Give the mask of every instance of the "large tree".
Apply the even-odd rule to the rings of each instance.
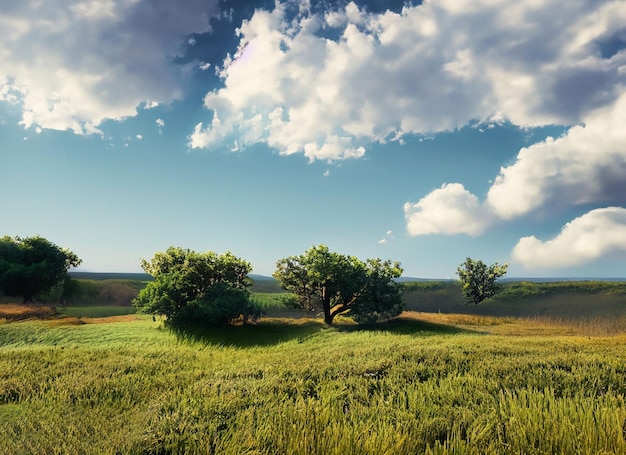
[[[5,236],[0,239],[0,288],[6,296],[21,297],[27,302],[61,284],[68,279],[67,274],[69,268],[78,266],[82,261],[72,252],[56,245],[42,237],[38,236],[25,238]]]
[[[302,307],[309,309],[319,307],[323,310],[325,323],[330,325],[337,314],[346,313],[356,321],[360,323],[374,322],[380,320],[387,320],[400,314],[404,308],[401,286],[394,279],[400,277],[403,271],[398,262],[384,261],[377,259],[370,259],[364,262],[355,257],[332,252],[324,244],[312,247],[299,256],[292,256],[277,261],[277,269],[273,275],[284,289],[297,295]]]
[[[177,325],[198,323],[211,324],[225,324],[241,316],[245,318],[257,315],[257,309],[250,297],[249,287],[252,281],[247,277],[252,268],[250,263],[233,255],[229,252],[219,255],[211,251],[201,253],[176,247],[170,247],[164,252],[157,252],[150,261],[142,260],[141,265],[144,270],[155,278],[139,294],[133,303],[143,312],[165,316],[170,324]]]
[[[497,263],[488,266],[480,260],[476,261],[468,257],[458,268],[457,272],[463,287],[463,293],[466,300],[469,303],[477,304],[488,298],[494,296],[499,289],[497,279],[505,275],[507,270],[508,264],[501,265]]]

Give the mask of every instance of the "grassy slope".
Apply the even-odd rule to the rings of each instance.
[[[487,300],[478,305],[467,305],[463,298],[460,285],[454,282],[430,282],[405,284],[406,289],[405,296],[408,309],[416,311],[429,312],[456,313],[505,317],[509,316],[522,317],[541,317],[575,319],[590,319],[611,317],[616,318],[626,317],[626,282],[598,282],[579,282],[529,283],[521,282],[504,284],[502,290],[495,298]]]
[[[255,326],[231,327],[196,336],[178,337],[147,317],[127,316],[127,322],[73,325],[45,322],[0,324],[0,453],[292,453],[299,454],[392,453],[625,453],[626,335],[592,338],[579,336],[577,327],[540,325],[523,320],[467,316],[415,314],[373,330],[359,330],[349,324],[328,328],[316,320],[267,320]]]

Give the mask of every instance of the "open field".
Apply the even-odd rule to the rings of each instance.
[[[478,305],[466,304],[463,298],[460,284],[456,282],[421,282],[405,283],[405,299],[409,310],[424,312],[480,315],[502,317],[520,317],[579,320],[605,319],[609,318],[618,319],[626,317],[626,282],[579,281],[538,283],[528,282],[504,282],[502,290],[495,298],[488,299]]]
[[[74,453],[367,454],[462,453],[488,454],[591,453],[626,453],[626,331],[612,326],[595,326],[543,319],[407,312],[402,318],[372,329],[361,329],[340,318],[338,327],[325,327],[319,319],[265,318],[255,325],[232,327],[201,333],[176,335],[144,315],[125,316],[7,323],[0,324],[0,453]]]

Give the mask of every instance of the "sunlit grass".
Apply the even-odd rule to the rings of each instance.
[[[71,306],[59,308],[57,310],[57,315],[61,317],[66,316],[66,317],[87,318],[99,318],[132,314],[136,313],[136,309],[131,306],[113,306],[109,305],[107,306],[77,306],[73,307]]]
[[[415,314],[367,330],[341,318],[337,327],[327,327],[318,319],[268,318],[249,325],[193,333],[175,334],[150,317],[134,315],[95,319],[81,318],[0,324],[0,453],[121,453],[320,454],[511,453],[625,453],[626,335],[611,333],[589,337],[554,321],[482,316]]]

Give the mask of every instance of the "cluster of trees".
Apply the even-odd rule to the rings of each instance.
[[[69,281],[67,273],[70,268],[78,266],[82,261],[70,250],[62,248],[39,236],[25,238],[5,236],[0,239],[0,290],[6,295],[14,297],[22,297],[25,302],[31,302],[38,296],[57,286],[69,287]]]
[[[211,251],[200,253],[187,249],[171,247],[164,252],[157,252],[151,260],[141,260],[141,267],[154,278],[139,294],[133,303],[141,312],[164,316],[171,325],[178,326],[191,323],[215,325],[227,324],[236,319],[248,320],[258,317],[262,313],[251,297],[249,286],[253,283],[248,276],[252,269],[251,264],[229,252],[219,255]],[[372,323],[388,320],[400,314],[406,308],[402,296],[402,287],[397,281],[403,271],[399,263],[380,259],[361,260],[355,257],[330,251],[324,244],[309,248],[302,255],[288,257],[277,261],[274,277],[284,289],[296,295],[299,306],[308,310],[321,309],[325,323],[330,325],[338,314],[345,314],[359,323]],[[59,247],[39,236],[26,238],[4,236],[0,241],[0,289],[5,295],[22,297],[26,301],[31,301],[37,296],[57,286],[69,287],[68,269],[79,265],[82,261],[71,251]],[[506,273],[507,265],[495,264],[488,266],[482,262],[468,258],[457,270],[466,300],[474,305],[496,294],[498,287],[496,280]]]
[[[260,311],[251,298],[248,288],[252,281],[247,277],[251,270],[250,263],[229,253],[218,256],[214,252],[201,253],[179,248],[170,248],[162,253],[157,253],[150,261],[142,260],[142,268],[155,278],[139,294],[134,303],[143,312],[164,316],[171,325],[198,323],[216,325],[227,323],[237,319],[247,320],[258,316]],[[404,309],[400,285],[394,280],[403,273],[398,263],[371,259],[364,262],[354,257],[331,252],[324,244],[308,249],[303,255],[289,257],[278,261],[274,276],[285,289],[295,294],[301,307],[311,309],[323,309],[325,322],[330,325],[336,315],[346,313],[359,323],[369,323],[388,319],[398,315]]]

